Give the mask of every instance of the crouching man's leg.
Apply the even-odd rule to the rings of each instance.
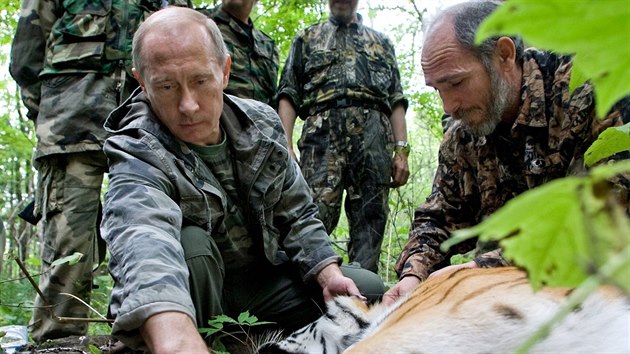
[[[225,274],[223,259],[214,240],[203,228],[196,226],[187,226],[182,228],[181,238],[181,242],[189,272],[190,291],[192,300],[195,307],[197,326],[201,328],[208,326],[208,321],[214,316],[223,314],[223,285]]]
[[[289,331],[297,329],[319,318],[325,311],[325,305],[323,299],[323,290],[315,283],[305,284],[291,265],[273,266],[269,264],[261,264],[252,269],[234,274],[227,274],[225,280],[224,299],[230,315],[233,317],[245,311],[257,316],[259,320],[273,322],[279,328]],[[356,266],[342,266],[341,270],[343,274],[353,280],[361,292],[371,301],[376,301],[383,295],[384,289],[383,282],[376,274]]]

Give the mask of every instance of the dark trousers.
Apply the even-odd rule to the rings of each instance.
[[[304,284],[295,268],[290,264],[274,266],[266,261],[238,272],[226,273],[223,261],[215,242],[204,229],[194,226],[187,226],[182,231],[181,240],[190,274],[190,294],[196,310],[197,327],[207,327],[208,321],[217,315],[224,314],[235,318],[241,313],[247,311],[251,314],[257,316],[259,320],[273,322],[280,328],[291,330],[296,329],[317,319],[325,309],[322,290],[317,284]],[[349,266],[341,266],[342,273],[354,280],[360,290],[368,299],[375,300],[381,297],[384,290],[382,281],[376,274],[361,268]]]

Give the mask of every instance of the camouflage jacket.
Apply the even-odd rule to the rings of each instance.
[[[243,98],[251,98],[268,104],[273,107],[277,106],[276,97],[279,63],[279,56],[277,47],[273,39],[255,27],[251,21],[247,24],[242,24],[219,6],[212,10],[200,9],[198,10],[214,20],[221,32],[232,60],[232,64],[228,86],[223,92]]]
[[[116,317],[112,333],[126,338],[126,342],[139,347],[137,329],[150,315],[165,311],[185,312],[195,319],[193,305],[189,295],[188,272],[179,238],[182,224],[195,224],[211,232],[224,220],[226,197],[216,179],[198,155],[189,149],[188,145],[175,139],[166,128],[156,120],[143,93],[137,91],[130,99],[110,115],[104,127],[112,133],[103,146],[110,168],[110,183],[104,206],[102,233],[111,254],[110,271],[115,280],[110,309]],[[280,119],[271,107],[254,100],[245,100],[226,95],[221,121],[231,153],[235,158],[234,175],[238,177],[244,205],[242,210],[252,237],[260,244],[268,261],[274,264],[291,262],[307,281],[325,266],[341,259],[332,249],[324,227],[317,217],[317,209],[296,163],[289,156]],[[234,114],[225,114],[230,109]]]
[[[147,15],[169,4],[185,6],[191,6],[190,0],[105,0],[99,1],[77,0],[24,0],[11,50],[10,73],[20,87],[22,97],[30,119],[35,120],[38,126],[47,127],[38,131],[38,150],[36,157],[49,154],[93,150],[100,150],[105,135],[102,126],[107,115],[121,101],[94,99],[88,102],[74,96],[70,99],[57,98],[60,114],[45,112],[39,117],[42,88],[46,85],[48,95],[64,96],[63,87],[69,77],[77,74],[96,73],[112,76],[117,67],[117,79],[112,79],[106,84],[113,87],[98,87],[98,95],[115,97],[123,92],[126,84],[137,85],[131,74],[131,44],[134,32]],[[86,111],[73,107],[91,104],[97,104]]]
[[[394,106],[400,103],[407,109],[407,101],[403,94],[394,48],[386,36],[362,24],[360,14],[358,23],[353,23],[347,26],[341,25],[331,17],[328,21],[308,27],[296,36],[291,46],[290,52],[282,72],[278,93],[279,98],[285,94],[292,102],[302,119],[307,118],[315,107],[329,105],[333,107],[338,100],[350,99],[365,103],[371,103],[382,107],[382,111],[388,114]]]
[[[622,100],[602,122],[595,118],[593,87],[588,83],[569,93],[569,80],[571,69],[571,58],[553,55],[531,49],[524,54],[521,104],[518,116],[512,127],[498,127],[493,134],[483,137],[474,137],[460,121],[453,121],[445,134],[439,152],[439,163],[433,183],[432,193],[423,204],[416,210],[408,241],[396,265],[396,270],[401,277],[412,273],[423,280],[433,271],[448,265],[451,254],[464,253],[475,250],[475,241],[457,245],[450,255],[440,253],[439,244],[448,239],[453,231],[476,225],[516,195],[554,179],[584,172],[583,157],[586,150],[606,127],[621,125],[630,119],[630,100]],[[496,247],[479,246],[476,261],[480,266],[505,265],[499,249],[486,254],[482,253]]]

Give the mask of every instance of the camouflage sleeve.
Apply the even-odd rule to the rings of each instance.
[[[389,88],[390,96],[388,100],[391,108],[393,109],[397,104],[402,104],[406,111],[408,107],[408,99],[404,96],[402,87],[401,78],[398,66],[394,47],[389,39],[385,38],[386,45],[384,46],[389,52],[389,56],[392,61],[392,69],[390,86]]]
[[[474,258],[475,263],[480,267],[485,268],[507,266],[511,264],[503,257],[501,249],[496,249],[494,250],[490,251],[479,255]]]
[[[270,106],[277,110],[278,106],[278,98],[279,100],[278,91],[278,76],[277,67],[280,63],[279,58],[279,51],[278,47],[274,41],[272,50],[273,54],[272,57],[273,63],[276,63],[276,70],[271,73],[271,77],[273,88],[274,94],[271,99]]]
[[[301,84],[304,69],[302,57],[303,39],[299,34],[293,41],[282,71],[277,96],[278,100],[283,96],[287,96],[292,103],[298,113],[302,104],[302,92],[300,82]]]
[[[304,281],[308,281],[324,267],[333,262],[339,263],[342,259],[333,249],[323,224],[317,217],[317,208],[310,195],[308,186],[301,173],[296,161],[290,159],[287,177],[285,181],[285,187],[282,197],[275,210],[275,219],[287,229],[281,234],[286,235],[281,243],[283,248],[294,264],[297,264]]]
[[[450,256],[454,254],[463,254],[475,249],[475,240],[469,240],[454,246],[448,254],[441,252],[439,248],[440,244],[449,238],[452,231],[468,227],[477,223],[477,214],[475,210],[479,200],[474,172],[467,161],[466,150],[462,146],[456,147],[459,142],[458,132],[461,130],[453,128],[448,130],[440,147],[439,156],[439,163],[433,182],[432,193],[422,205],[416,209],[408,241],[403,250],[396,264],[395,269],[400,278],[409,275],[414,275],[424,281],[430,273],[450,264]]]
[[[281,237],[281,246],[293,263],[297,265],[303,280],[308,281],[323,268],[332,262],[341,263],[341,258],[333,249],[324,226],[317,216],[318,210],[311,196],[309,188],[296,161],[287,154],[288,165],[285,171],[283,188],[281,197],[274,208],[274,225],[279,229]],[[284,137],[284,131],[277,115],[272,124],[276,132]],[[274,139],[281,142],[286,149],[286,138],[282,137]],[[261,122],[262,118],[256,121]]]
[[[14,37],[10,55],[10,73],[19,86],[23,102],[28,110],[28,117],[33,120],[37,117],[40,98],[40,83],[39,76],[44,64],[47,39],[53,25],[61,15],[63,11],[62,3],[58,0],[23,0],[20,15]]]
[[[143,346],[139,328],[149,316],[162,312],[173,311],[185,313],[194,319],[195,310],[189,294],[188,272],[179,238],[182,222],[182,214],[178,205],[170,196],[176,194],[171,175],[164,172],[162,151],[157,151],[143,141],[123,136],[115,136],[106,141],[104,148],[110,167],[110,182],[104,205],[104,212],[101,230],[110,254],[109,270],[115,282],[111,295],[110,310],[116,318],[112,331],[117,337],[125,339],[125,343],[135,348]]]
[[[256,124],[257,128],[270,139],[282,145],[282,152],[286,161],[286,168],[282,169],[283,173],[282,177],[283,183],[279,200],[273,206],[273,225],[277,230],[279,237],[278,244],[287,255],[293,264],[297,266],[304,281],[308,281],[328,264],[341,261],[341,257],[333,250],[324,226],[317,216],[318,210],[312,199],[309,188],[296,161],[291,158],[287,151],[286,138],[279,116],[273,111],[271,107],[252,100],[243,100],[255,105],[253,109],[246,109],[245,113],[250,116]]]

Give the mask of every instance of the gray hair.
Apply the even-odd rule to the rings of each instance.
[[[154,13],[143,22],[135,33],[133,38],[132,47],[132,56],[133,66],[141,77],[146,69],[143,54],[143,41],[147,34],[157,28],[162,28],[166,27],[175,29],[192,24],[198,24],[204,27],[207,31],[212,47],[212,52],[219,63],[224,64],[228,55],[228,51],[224,42],[220,31],[215,23],[210,19],[201,13],[192,9],[183,7],[168,7]]]
[[[497,41],[501,36],[496,36],[485,39],[481,44],[475,45],[475,34],[480,25],[501,3],[500,1],[470,1],[451,6],[438,15],[429,27],[426,33],[430,31],[433,25],[444,20],[450,20],[454,30],[456,39],[461,46],[472,53],[479,58],[488,71],[491,69],[491,63],[495,50]],[[524,44],[521,38],[517,36],[507,36],[515,42],[516,52],[516,62],[522,65],[524,52]]]

